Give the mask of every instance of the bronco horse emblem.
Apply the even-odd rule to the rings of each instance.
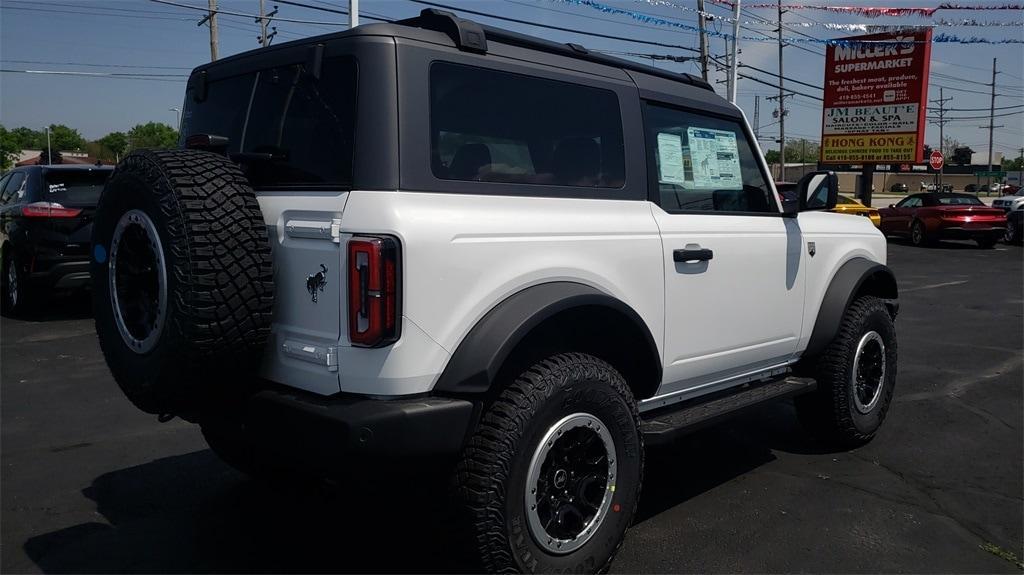
[[[328,269],[324,264],[320,264],[321,271],[308,275],[306,282],[306,288],[312,298],[313,303],[318,303],[318,292],[323,292],[327,283],[326,274]]]

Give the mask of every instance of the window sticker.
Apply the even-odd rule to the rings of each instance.
[[[66,188],[65,183],[61,182],[62,183],[48,184],[48,192],[51,193],[65,192]]]
[[[677,134],[658,132],[657,137],[657,142],[659,165],[659,182],[670,184],[686,184],[681,136]]]
[[[691,127],[687,129],[693,174],[693,186],[698,189],[742,189],[743,186],[736,132]]]

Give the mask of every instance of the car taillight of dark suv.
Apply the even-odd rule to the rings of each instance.
[[[16,168],[0,179],[0,245],[2,300],[5,313],[18,314],[41,295],[54,289],[67,290],[88,287],[89,281],[90,238],[94,212],[103,188],[112,171],[110,167],[82,165],[57,165],[53,166],[28,166]]]

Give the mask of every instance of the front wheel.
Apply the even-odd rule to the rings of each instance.
[[[636,509],[642,480],[643,444],[636,403],[622,376],[609,363],[582,353],[564,353],[539,361],[525,371],[490,405],[464,451],[456,470],[455,485],[465,529],[481,567],[488,572],[601,572],[607,568],[621,544]]]
[[[891,401],[895,385],[897,362],[897,343],[894,322],[884,302],[877,297],[863,296],[854,301],[845,312],[837,335],[817,359],[814,369],[818,387],[816,391],[796,398],[795,403],[801,422],[813,433],[831,441],[848,446],[856,446],[870,441],[883,423]]]

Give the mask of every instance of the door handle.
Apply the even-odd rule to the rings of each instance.
[[[673,251],[673,258],[675,262],[709,261],[709,260],[713,259],[713,251],[709,249],[704,248],[688,249],[678,249]]]

